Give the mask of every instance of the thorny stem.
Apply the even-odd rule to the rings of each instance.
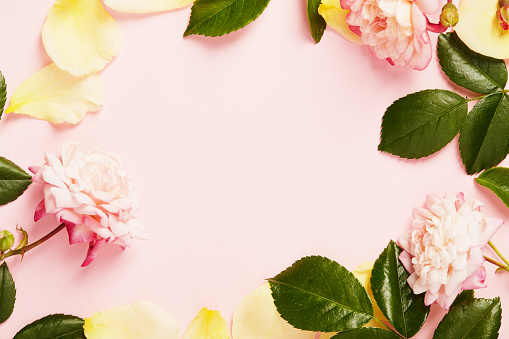
[[[495,252],[504,262],[507,266],[509,266],[509,262],[496,247],[490,240],[488,243],[489,245]]]
[[[9,251],[1,256],[0,259],[3,259],[2,260],[11,256],[17,255],[21,255],[23,257],[24,253],[25,253],[34,248],[38,246],[54,236],[64,228],[65,228],[65,224],[63,223],[56,228],[52,231],[42,238],[17,250],[13,250]]]

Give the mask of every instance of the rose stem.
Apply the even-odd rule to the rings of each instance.
[[[501,263],[486,256],[484,256],[485,260],[495,265],[504,270],[509,271],[509,267],[504,265]]]
[[[496,253],[504,262],[505,264],[509,266],[509,262],[508,261],[501,253],[491,241],[488,242],[489,245]]]
[[[12,250],[8,252],[3,255],[3,259],[14,255],[24,255],[24,253],[36,247],[52,237],[62,230],[64,227],[65,229],[65,224],[63,223],[56,228],[45,236],[31,244],[29,244],[21,248],[16,250]]]

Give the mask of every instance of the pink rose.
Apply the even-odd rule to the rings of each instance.
[[[484,217],[480,210],[482,203],[476,200],[465,202],[463,194],[461,193],[455,197],[448,194],[442,199],[434,195],[427,195],[427,208],[414,208],[413,213],[412,227],[398,238],[398,244],[404,250],[399,258],[410,275],[407,281],[416,295],[425,292],[425,304],[429,305],[435,302],[445,309],[449,308],[461,290],[466,290],[487,287],[484,283],[486,276],[482,251],[493,235],[504,222],[499,219]]]
[[[62,156],[58,157],[46,152],[45,163],[40,167],[29,168],[34,174],[33,181],[44,185],[44,198],[36,209],[34,220],[38,220],[48,213],[54,214],[59,223],[64,223],[68,232],[70,244],[88,242],[89,248],[86,259],[81,266],[86,266],[92,262],[101,245],[105,243],[116,243],[124,248],[131,246],[131,238],[147,239],[143,226],[136,218],[136,212],[140,203],[140,195],[130,176],[121,169],[120,159],[116,154],[98,149],[94,149],[87,154],[81,152],[79,144],[72,142],[65,142],[62,148]]]
[[[391,64],[401,66],[407,65],[417,70],[423,70],[430,62],[432,54],[432,49],[427,29],[428,20],[425,14],[431,14],[439,9],[439,0],[340,0],[341,8],[350,10],[346,18],[351,30],[360,36],[364,44],[370,46],[371,51],[374,56],[381,59],[387,59]]]

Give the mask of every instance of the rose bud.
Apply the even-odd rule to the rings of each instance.
[[[13,246],[14,242],[14,236],[9,231],[3,230],[1,231],[0,232],[0,251],[5,251],[9,249]]]
[[[440,15],[440,23],[445,27],[452,27],[456,25],[458,23],[459,19],[459,15],[457,9],[457,8],[453,3],[448,3],[443,6],[442,11]]]

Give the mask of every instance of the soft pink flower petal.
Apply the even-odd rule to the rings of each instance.
[[[437,300],[439,296],[438,294],[434,294],[429,291],[427,291],[425,295],[424,305],[425,304],[427,306],[431,305],[433,303]]]
[[[478,271],[468,277],[462,284],[462,290],[469,290],[488,287],[485,283],[486,277],[486,272],[485,268],[481,266],[478,270]]]
[[[44,200],[41,200],[41,201],[36,208],[34,215],[34,221],[36,222],[46,215],[47,214],[45,208]]]
[[[439,8],[439,2],[435,0],[414,0],[414,2],[419,8],[422,13],[427,14],[432,14],[436,12]]]
[[[92,231],[84,224],[77,225],[70,223],[66,223],[66,227],[68,232],[69,238],[69,243],[72,244],[80,243],[89,242],[97,240],[97,235]]]
[[[482,233],[480,241],[480,247],[483,247],[487,245],[491,238],[495,233],[504,223],[504,221],[500,219],[489,217],[485,217],[484,219],[485,225],[484,230],[483,228]]]
[[[399,257],[400,262],[402,263],[405,268],[410,274],[414,272],[415,271],[413,267],[412,261],[412,257],[410,253],[405,250],[403,251],[402,251]]]
[[[98,240],[96,241],[92,241],[89,243],[89,247],[86,258],[82,264],[81,267],[85,267],[89,265],[95,258],[100,248],[104,244],[104,240]]]

